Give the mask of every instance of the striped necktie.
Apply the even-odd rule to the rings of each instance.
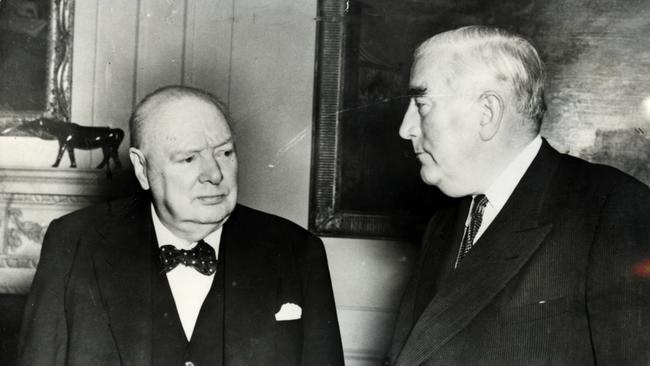
[[[454,268],[457,268],[460,263],[469,252],[474,244],[474,240],[482,222],[484,210],[488,202],[486,195],[477,195],[473,197],[469,223],[466,224],[464,230],[463,237]]]

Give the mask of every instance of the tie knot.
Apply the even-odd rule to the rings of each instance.
[[[481,195],[476,195],[473,199],[474,204],[475,208],[484,208],[487,204],[489,201],[487,197],[483,194],[479,194]]]
[[[164,245],[160,247],[159,256],[165,273],[170,271],[180,264],[194,268],[199,272],[205,275],[211,275],[216,272],[217,264],[216,257],[214,249],[203,240],[199,240],[196,246],[190,250],[178,249],[172,245]]]

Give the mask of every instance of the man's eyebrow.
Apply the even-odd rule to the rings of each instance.
[[[417,97],[426,95],[427,89],[426,87],[416,87],[412,88],[409,88],[407,96],[410,97]]]
[[[181,156],[188,155],[200,152],[200,150],[196,149],[177,149],[171,151],[170,156],[175,157]]]
[[[214,148],[218,148],[226,145],[234,143],[234,139],[231,137],[229,137],[229,138],[218,144],[214,146]]]
[[[189,154],[198,153],[202,150],[200,149],[176,149],[171,152],[171,156],[176,156]],[[227,139],[209,148],[214,149],[220,148],[226,145],[234,143],[234,139],[231,137]]]

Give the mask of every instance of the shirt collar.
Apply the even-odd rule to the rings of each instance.
[[[503,172],[498,177],[486,191],[485,194],[489,201],[488,205],[492,208],[498,211],[503,207],[539,151],[541,147],[542,140],[539,134],[509,163],[509,164]]]
[[[179,238],[170,231],[161,221],[155,210],[153,204],[151,204],[151,214],[154,228],[159,247],[165,245],[172,245],[179,249],[192,249],[196,244],[196,242],[190,242],[184,239]],[[219,249],[223,225],[216,230],[212,232],[203,239],[209,245],[214,248],[217,257],[218,259]]]

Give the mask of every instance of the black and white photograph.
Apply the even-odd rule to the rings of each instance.
[[[112,0],[0,0],[0,366],[281,366],[650,365],[650,2],[642,0]]]

